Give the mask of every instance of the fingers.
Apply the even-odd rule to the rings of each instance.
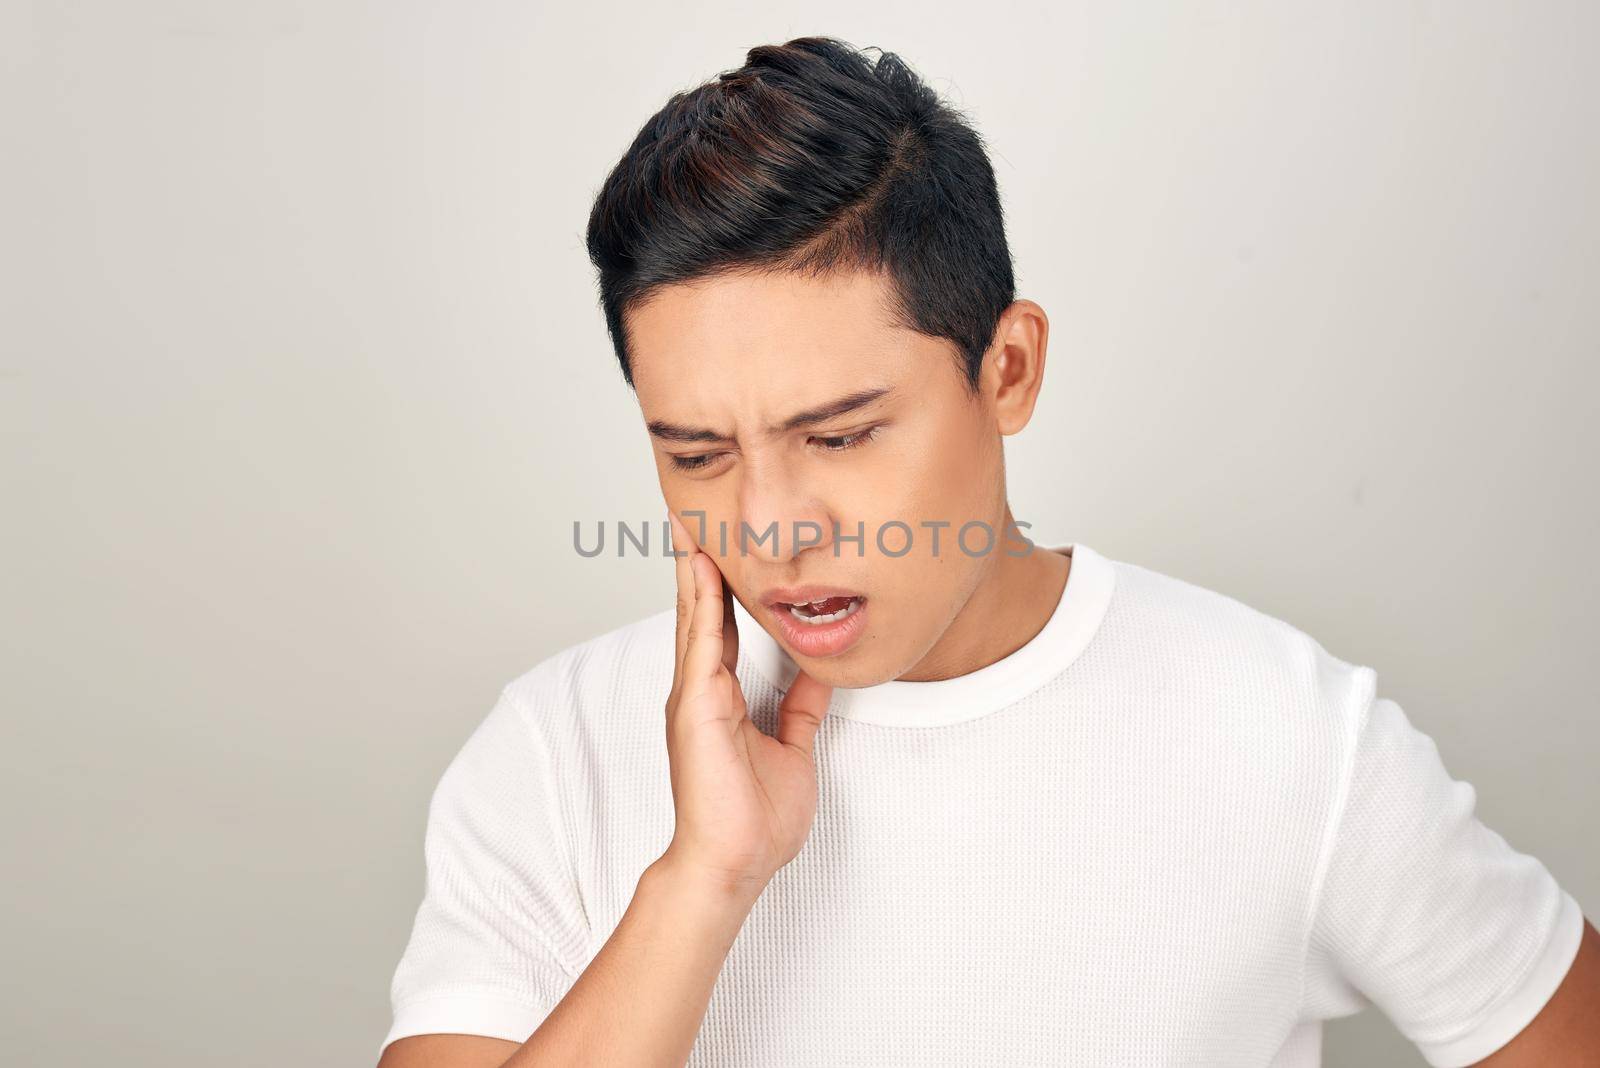
[[[711,556],[698,548],[681,519],[669,510],[672,549],[686,554],[675,558],[676,602],[675,655],[672,695],[682,694],[686,682],[694,682],[697,686],[715,677],[721,668],[726,667],[730,676],[736,677],[738,637],[731,587]]]
[[[723,594],[723,578],[708,554],[701,552],[691,558],[695,590],[686,649],[684,655],[682,681],[684,692],[690,692],[715,677],[722,666],[724,626],[727,600]]]
[[[687,530],[675,513],[669,512],[672,549],[684,555],[675,557],[676,599],[675,653],[672,691],[677,692],[682,678],[682,668],[695,600],[694,583],[691,561],[698,550]]]
[[[810,758],[813,753],[813,740],[826,714],[833,688],[818,681],[802,670],[796,676],[780,705],[776,736],[781,743],[798,748]]]

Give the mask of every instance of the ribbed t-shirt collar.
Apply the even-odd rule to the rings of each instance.
[[[1036,546],[1071,556],[1072,564],[1063,593],[1047,623],[1030,641],[1003,659],[962,676],[934,681],[893,680],[866,688],[835,688],[829,714],[890,727],[926,727],[960,723],[999,710],[1032,693],[1069,666],[1089,643],[1101,623],[1115,586],[1115,572],[1110,560],[1083,543]],[[786,693],[799,668],[793,659],[736,600],[734,607],[740,643],[757,670],[780,690]]]

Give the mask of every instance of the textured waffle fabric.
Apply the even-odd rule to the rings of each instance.
[[[1042,631],[1015,654],[961,678],[838,691],[814,742],[820,804],[808,841],[759,898],[725,960],[688,1063],[699,1068],[1026,1065],[1311,1068],[1320,1063],[1321,1021],[1376,1005],[1435,1067],[1469,1065],[1510,1040],[1550,998],[1576,953],[1584,921],[1578,905],[1537,858],[1518,852],[1474,816],[1475,788],[1449,775],[1432,740],[1377,690],[1374,669],[1341,661],[1297,628],[1224,595],[1075,544],[1066,592]],[[393,1024],[383,1041],[448,1031],[525,1041],[606,941],[632,897],[642,870],[666,848],[675,824],[662,719],[675,637],[671,609],[563,650],[509,683],[441,777],[427,812],[425,891],[391,985]],[[739,675],[754,721],[769,733],[796,665],[739,606]]]

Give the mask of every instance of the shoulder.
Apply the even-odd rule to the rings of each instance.
[[[654,706],[664,700],[671,681],[675,620],[674,610],[669,608],[580,641],[554,652],[505,684],[501,703],[513,705],[521,714],[536,723],[560,726],[563,719],[583,720],[592,709],[606,709],[615,714],[630,706]]]
[[[1276,736],[1289,745],[1317,748],[1322,759],[1336,766],[1347,762],[1377,685],[1374,669],[1333,654],[1318,638],[1285,619],[1221,591],[1133,562],[1116,561],[1116,594],[1104,624],[1117,648],[1129,650],[1127,659],[1158,677],[1161,689],[1180,691],[1199,708],[1211,709],[1228,719],[1230,727],[1259,731],[1258,738]]]
[[[669,791],[661,712],[671,680],[675,619],[671,608],[564,647],[506,682],[487,714],[475,725],[440,777],[430,804],[430,826],[440,849],[463,841],[486,847],[522,849],[529,836],[541,832],[554,841],[553,823],[570,820],[586,826],[598,817],[584,808],[586,791],[615,781],[628,804],[642,797],[647,812],[659,810],[657,785]]]

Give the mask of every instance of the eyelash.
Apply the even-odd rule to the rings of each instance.
[[[826,452],[841,452],[864,445],[874,439],[880,428],[876,425],[851,434],[839,435],[820,436],[814,439],[818,441],[842,441],[846,444],[833,446],[819,446]]]
[[[867,444],[875,438],[881,427],[873,426],[864,430],[846,435],[832,435],[819,437],[814,440],[823,441],[842,441],[846,444],[820,447],[826,452],[838,453]],[[700,470],[707,466],[717,454],[704,454],[695,456],[672,456],[672,461],[677,470],[688,471]]]

